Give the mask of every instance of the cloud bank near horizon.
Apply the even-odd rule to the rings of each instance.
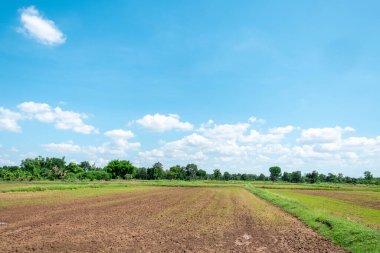
[[[380,136],[369,137],[355,135],[356,131],[353,127],[343,126],[303,128],[291,125],[272,127],[267,127],[262,118],[259,130],[253,116],[241,122],[217,124],[212,120],[198,124],[182,121],[178,114],[147,114],[136,120],[132,120],[133,124],[126,125],[129,129],[116,128],[102,130],[85,122],[89,118],[86,114],[67,110],[44,103],[28,101],[18,104],[14,110],[0,106],[0,133],[10,135],[26,135],[34,133],[22,132],[22,125],[32,121],[53,125],[56,130],[68,130],[75,134],[71,140],[63,141],[52,140],[48,143],[33,143],[41,150],[22,150],[22,143],[9,147],[1,143],[2,154],[0,158],[0,163],[5,164],[16,163],[31,152],[46,155],[65,156],[74,161],[89,160],[102,166],[112,159],[128,159],[140,166],[148,166],[157,161],[161,161],[165,165],[184,164],[192,162],[197,163],[200,167],[208,169],[218,168],[238,172],[254,172],[265,171],[269,166],[278,165],[290,170],[302,170],[307,171],[315,169],[336,172],[342,172],[349,175],[357,175],[367,169],[377,169],[380,161]],[[99,136],[101,143],[91,142],[84,144],[80,136],[90,134]],[[153,139],[141,141],[148,130]],[[169,135],[176,132],[176,139]]]

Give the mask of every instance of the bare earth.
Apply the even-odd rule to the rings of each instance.
[[[68,203],[49,205],[38,205],[26,207],[16,206],[0,209],[0,221],[7,224],[0,224],[0,252],[7,252],[196,252],[345,252],[308,228],[301,222],[277,208],[265,202],[243,189],[217,188],[158,188],[152,187],[148,190],[132,192],[108,196],[97,196]]]

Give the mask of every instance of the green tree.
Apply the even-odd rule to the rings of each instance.
[[[31,159],[32,158],[28,158],[26,159],[21,161],[21,169],[30,173],[36,178],[40,178],[41,174],[41,163],[39,158]]]
[[[373,178],[373,176],[371,172],[369,171],[365,171],[364,173],[364,177],[367,181],[371,181]]]
[[[337,176],[331,173],[328,173],[327,178],[326,176],[326,180],[327,182],[336,183],[338,181]]]
[[[156,162],[152,167],[147,169],[147,175],[148,179],[154,179],[152,180],[163,179],[164,177],[164,172],[162,164],[160,162]]]
[[[70,162],[66,167],[66,170],[67,172],[76,174],[84,172],[84,169],[75,163],[74,162]]]
[[[245,172],[244,174],[242,174],[240,179],[244,181],[247,181],[249,177],[248,176]]]
[[[184,179],[185,177],[185,169],[179,165],[174,166],[170,167],[169,171],[174,175],[174,179]]]
[[[266,176],[262,173],[261,173],[258,178],[259,181],[265,181],[266,180]]]
[[[221,171],[219,169],[215,169],[213,172],[213,178],[216,180],[220,180],[222,177]]]
[[[147,179],[147,169],[143,167],[141,168],[137,168],[135,176],[135,178],[140,179]]]
[[[282,180],[286,182],[290,182],[291,180],[291,174],[287,172],[284,172],[282,176]]]
[[[205,170],[199,169],[198,169],[196,173],[197,178],[201,179],[205,179],[207,178],[207,174]]]
[[[194,179],[196,176],[196,174],[198,170],[198,168],[196,164],[187,164],[185,168],[185,172],[187,179]]]
[[[82,161],[79,166],[85,171],[88,171],[93,169],[93,166],[87,161]]]
[[[312,173],[307,173],[305,177],[306,177],[307,182],[312,183],[317,183],[319,180],[319,174],[318,172],[314,170],[315,171],[310,172]]]
[[[136,171],[136,167],[133,164],[126,160],[114,160],[110,162],[109,162],[107,166],[105,168],[106,172],[110,173],[113,179],[118,178],[127,178],[135,175]]]
[[[301,171],[293,171],[291,174],[291,182],[294,183],[299,183],[303,181],[303,180],[302,176]]]
[[[231,180],[231,174],[230,173],[226,171],[225,173],[224,171],[223,178],[223,179],[227,181],[230,180]]]
[[[278,179],[281,175],[281,168],[277,166],[273,167],[270,167],[269,169],[270,175],[270,179],[273,181],[279,180]]]

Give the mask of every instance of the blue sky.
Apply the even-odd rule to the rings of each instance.
[[[18,164],[21,159],[31,156],[65,156],[70,161],[90,160],[102,166],[112,158],[128,159],[138,165],[146,166],[160,160],[166,166],[194,162],[209,171],[215,168],[236,172],[265,173],[270,165],[280,165],[286,170],[333,172],[359,177],[366,168],[379,176],[380,170],[380,83],[379,1],[211,1],[111,1],[32,1],[2,1],[0,20],[0,164]]]

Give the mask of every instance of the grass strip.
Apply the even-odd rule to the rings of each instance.
[[[354,253],[374,252],[372,253],[380,252],[380,231],[371,229],[357,223],[330,215],[322,214],[295,201],[274,193],[261,189],[255,187],[247,184],[246,189],[265,200],[275,205],[280,207],[295,216],[316,231],[344,248]]]
[[[93,188],[114,187],[127,187],[127,184],[66,184],[62,185],[58,185],[40,186],[30,186],[18,187],[12,188],[0,189],[0,193],[15,192],[35,192],[39,191],[56,190],[72,190],[86,188]]]
[[[366,188],[342,187],[333,187],[315,186],[317,187],[311,186],[299,186],[285,187],[273,185],[263,185],[261,186],[255,186],[256,188],[269,189],[275,189],[294,190],[320,190],[339,191],[363,191],[376,192],[380,192],[380,188]]]
[[[245,185],[242,183],[227,183],[215,181],[191,181],[171,180],[173,181],[167,180],[158,180],[154,181],[144,181],[140,182],[136,181],[131,185],[136,186],[155,186],[176,187],[208,187],[213,188],[238,187],[242,187]]]

